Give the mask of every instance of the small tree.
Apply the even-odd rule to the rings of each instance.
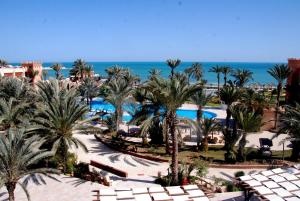
[[[40,177],[43,175],[53,178],[48,174],[56,174],[60,173],[57,170],[49,168],[39,168],[35,165],[40,162],[40,161],[53,155],[54,153],[39,149],[44,142],[44,139],[42,139],[35,135],[35,136],[26,139],[27,136],[25,135],[23,130],[13,129],[9,129],[7,136],[3,135],[0,135],[0,187],[5,186],[8,192],[9,197],[9,201],[14,201],[15,197],[14,192],[17,184],[19,184],[25,192],[29,201],[30,199],[30,195],[26,188],[29,180],[32,179],[36,184],[45,183],[45,181]],[[25,178],[21,183],[20,179]]]

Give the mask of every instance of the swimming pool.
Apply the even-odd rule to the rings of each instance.
[[[94,111],[106,111],[110,113],[114,112],[115,110],[114,106],[108,103],[107,103],[100,99],[96,100],[93,100],[91,104],[93,112]],[[197,115],[197,111],[196,110],[178,109],[176,112],[176,113],[179,117],[183,117],[191,119],[196,119]],[[202,116],[204,118],[212,118],[216,117],[216,114],[212,112],[207,111],[203,111]],[[125,112],[123,115],[123,121],[127,122],[131,120],[131,115]],[[126,106],[125,105],[124,110],[126,110]]]

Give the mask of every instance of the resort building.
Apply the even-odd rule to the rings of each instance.
[[[292,103],[296,102],[300,103],[300,63],[300,59],[293,58],[289,58],[291,59],[288,59],[288,67],[290,68],[292,72],[288,78],[287,81],[287,91],[286,98],[287,102]]]
[[[22,66],[14,66],[10,65],[4,66],[0,66],[0,77],[15,77],[24,78],[26,77],[32,79],[32,80],[34,83],[42,79],[42,64],[39,62],[25,62],[20,65]]]

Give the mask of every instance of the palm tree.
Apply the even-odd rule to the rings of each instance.
[[[188,75],[188,79],[189,81],[192,76],[196,81],[200,81],[203,75],[202,64],[201,64],[197,62],[195,63],[193,63],[191,67],[185,69],[184,72]]]
[[[126,79],[118,77],[114,79],[112,79],[107,83],[104,86],[104,94],[101,94],[104,96],[104,100],[109,103],[113,105],[115,108],[116,127],[116,131],[120,130],[119,129],[119,125],[122,121],[123,109],[123,105],[127,100],[133,89],[133,83],[132,79]]]
[[[48,70],[43,69],[42,72],[42,76],[43,80],[47,80],[48,74]]]
[[[56,63],[52,65],[51,68],[55,71],[56,77],[56,79],[59,79],[61,74],[62,65],[58,63]]]
[[[280,127],[277,133],[277,134],[273,136],[276,137],[282,134],[288,134],[288,138],[287,136],[284,141],[291,141],[292,145],[292,150],[291,159],[295,161],[297,161],[299,156],[300,150],[300,105],[296,104],[295,106],[291,106],[289,105],[285,106],[285,110],[281,115],[281,122]]]
[[[220,92],[220,97],[223,102],[227,105],[226,114],[226,128],[229,129],[229,125],[230,119],[232,114],[230,108],[233,103],[237,101],[240,96],[240,92],[232,85],[227,85],[222,88]]]
[[[255,113],[255,111],[248,112],[250,111],[246,110],[241,110],[243,111],[238,111],[238,113],[233,115],[235,120],[236,120],[238,128],[241,130],[241,134],[242,136],[239,142],[238,151],[238,160],[243,161],[245,160],[245,147],[247,142],[246,137],[247,137],[247,133],[251,132],[255,132],[260,129],[261,124],[262,120],[262,116]]]
[[[280,97],[284,82],[288,77],[290,75],[291,71],[288,67],[288,66],[284,64],[278,65],[280,64],[277,64],[271,68],[267,71],[275,80],[276,78],[277,84],[277,99],[276,104],[275,121],[274,128],[277,129],[277,125],[278,113],[280,101]]]
[[[201,122],[191,120],[187,120],[188,123],[190,124],[197,134],[197,145],[198,149],[207,152],[208,150],[208,135],[213,132],[219,130],[220,128],[219,122],[215,119],[211,118],[205,118],[200,121]],[[200,145],[201,142],[201,147]],[[202,141],[201,139],[202,137]]]
[[[8,64],[8,62],[4,61],[6,60],[0,59],[0,67],[6,67]]]
[[[212,94],[206,94],[203,89],[200,90],[196,92],[196,93],[192,95],[191,99],[194,104],[197,105],[198,109],[197,110],[197,121],[200,122],[202,117],[202,110],[203,108],[212,98],[213,97]]]
[[[14,128],[19,127],[19,126],[24,124],[29,115],[27,112],[27,109],[30,108],[28,103],[25,102],[17,103],[13,97],[8,100],[8,101],[4,99],[0,99],[0,130],[6,130],[10,128]]]
[[[92,103],[93,98],[97,97],[99,94],[99,87],[95,81],[93,79],[89,78],[85,78],[82,83],[79,87],[78,89],[81,95],[81,96],[86,98],[86,101],[90,108],[91,111]]]
[[[179,66],[181,64],[181,60],[177,59],[169,59],[166,61],[167,65],[171,68],[171,78],[173,78],[174,74],[174,72],[175,68]]]
[[[85,72],[88,78],[91,78],[93,73],[93,66],[91,65],[87,65],[85,68],[84,72]]]
[[[233,70],[228,66],[225,66],[221,67],[221,72],[223,73],[224,77],[224,86],[228,85],[227,84],[227,78],[228,74]]]
[[[54,153],[39,149],[43,143],[45,141],[37,136],[34,136],[26,139],[27,136],[25,135],[23,130],[14,129],[10,129],[7,136],[3,135],[0,136],[0,189],[4,184],[8,192],[9,197],[9,201],[14,201],[15,197],[14,193],[17,183],[22,187],[29,201],[30,197],[26,187],[30,178],[37,184],[45,183],[41,176],[43,175],[48,177],[53,178],[50,174],[56,174],[60,173],[57,170],[49,168],[39,168],[35,165],[44,159],[50,157]],[[25,178],[22,182],[18,180]]]
[[[171,167],[172,173],[172,184],[178,184],[178,137],[177,132],[175,132],[177,121],[176,110],[184,103],[191,98],[191,97],[196,91],[201,89],[201,85],[199,83],[190,85],[188,83],[187,78],[183,73],[181,77],[174,77],[171,79],[165,79],[157,77],[152,80],[148,81],[145,88],[155,95],[162,103],[162,104],[166,109],[166,121],[168,125],[168,128],[172,138],[172,163]]]
[[[151,69],[149,70],[149,74],[148,78],[151,79],[154,77],[160,76],[161,74],[161,70],[159,69]]]
[[[247,83],[251,80],[253,80],[252,74],[253,76],[253,74],[254,73],[249,70],[243,69],[235,69],[237,70],[233,71],[231,75],[235,78],[235,82],[237,86],[242,88]]]
[[[242,92],[240,102],[246,106],[250,111],[254,111],[258,114],[263,115],[263,109],[267,106],[267,102],[265,96],[261,94],[256,92],[252,89],[247,89]]]
[[[108,75],[108,81],[112,80],[110,79],[115,79],[120,77],[124,77],[129,71],[127,68],[124,68],[118,65],[115,65],[111,67],[106,69],[105,70]]]
[[[83,59],[76,59],[78,60],[74,61],[73,67],[70,71],[70,75],[75,76],[76,79],[79,75],[81,80],[82,79],[85,72],[85,71],[87,64]]]
[[[53,79],[48,82],[40,82],[37,84],[38,88],[38,94],[41,100],[38,107],[38,111],[36,117],[32,121],[36,125],[27,132],[32,133],[43,135],[46,138],[47,142],[53,145],[53,150],[58,154],[58,150],[62,152],[64,173],[66,171],[67,163],[67,159],[68,149],[74,146],[77,148],[81,147],[84,151],[88,151],[86,147],[80,140],[73,136],[73,134],[76,130],[80,130],[82,124],[90,120],[81,120],[88,111],[88,107],[79,103],[77,100],[77,91],[75,88],[71,88],[65,84],[60,85],[58,80],[53,80]]]
[[[17,103],[26,102],[34,102],[35,98],[35,96],[33,88],[29,85],[28,84],[27,80],[22,80],[14,78],[6,77],[0,80],[0,97],[3,98],[7,101],[9,101],[10,98],[14,98]]]
[[[218,90],[218,94],[220,94],[220,75],[222,72],[222,67],[217,65],[213,67],[208,71],[211,72],[218,74],[217,75]]]
[[[141,124],[141,135],[145,138],[149,133],[152,144],[163,144],[163,134],[165,134],[166,140],[166,153],[169,154],[169,143],[168,134],[164,133],[163,132],[167,126],[165,123],[165,114],[162,110],[162,103],[150,92],[141,87],[136,89],[132,95],[136,101],[140,103],[141,107],[135,112],[129,124]]]

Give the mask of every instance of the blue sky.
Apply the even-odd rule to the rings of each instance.
[[[11,62],[15,62],[27,60],[54,61],[72,61],[78,58],[83,58],[89,61],[163,61],[169,58],[179,58],[185,61],[285,61],[289,57],[300,57],[300,0],[294,0],[154,0],[18,0],[0,0],[0,23],[1,27],[0,36],[0,57]]]

